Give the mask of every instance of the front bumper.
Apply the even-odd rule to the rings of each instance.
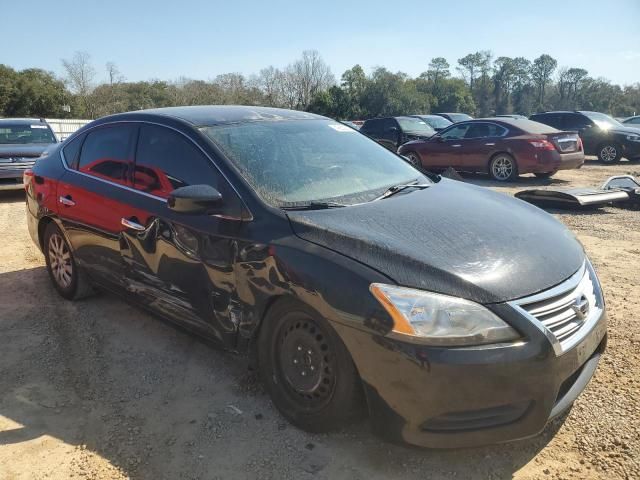
[[[549,420],[567,410],[585,387],[593,374],[606,344],[606,315],[604,311],[596,324],[578,345],[558,357],[549,341],[534,328],[528,329],[515,312],[505,305],[497,307],[501,315],[519,328],[526,339],[517,344],[452,349],[433,348],[406,344],[384,337],[373,336],[347,327],[340,327],[340,333],[351,352],[364,384],[374,429],[388,440],[433,448],[467,447],[511,441],[536,435],[542,431]]]
[[[623,144],[623,157],[630,159],[636,159],[640,158],[640,142],[632,142],[628,141]]]
[[[23,175],[26,170],[33,167],[35,163],[35,158],[33,161],[14,163],[0,163],[0,190],[15,190],[24,188],[23,181]]]

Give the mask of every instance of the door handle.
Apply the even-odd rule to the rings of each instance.
[[[485,143],[486,146],[495,146],[495,143]]]
[[[68,207],[71,206],[75,206],[76,204],[73,200],[70,194],[65,196],[60,196],[59,199],[59,203],[60,203]]]
[[[126,228],[138,231],[144,231],[145,229],[146,228],[142,225],[138,223],[125,218],[121,218],[121,222],[122,226],[126,227]]]
[[[451,145],[451,147],[460,147],[463,145],[459,144],[455,144]]]

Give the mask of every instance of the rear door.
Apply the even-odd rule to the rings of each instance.
[[[137,128],[136,124],[118,123],[95,128],[63,149],[63,153],[69,168],[59,182],[57,193],[59,208],[59,215],[74,252],[74,256],[94,280],[112,286],[123,287],[123,265],[120,253],[120,235],[122,231],[121,219],[125,211],[129,210],[124,200],[123,193],[124,189],[131,186],[129,172],[133,162],[133,155]]]
[[[161,125],[143,124],[140,129],[136,152],[130,210],[122,213],[122,223],[128,224],[123,233],[121,248],[128,290],[146,305],[164,316],[218,339],[227,346],[236,341],[233,316],[235,292],[234,262],[237,250],[236,238],[242,225],[243,208],[240,199],[212,162],[194,142],[184,134]],[[223,213],[214,216],[176,213],[168,208],[166,200],[175,188],[205,183],[219,190],[223,198]]]
[[[599,144],[603,137],[603,133],[601,129],[594,124],[590,119],[583,115],[578,113],[567,113],[562,116],[561,130],[578,132],[583,142],[585,152],[595,152]]]

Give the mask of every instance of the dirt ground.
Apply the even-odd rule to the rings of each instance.
[[[374,436],[366,422],[334,434],[312,435],[297,430],[280,417],[242,359],[220,351],[106,293],[74,304],[63,300],[52,290],[42,256],[28,237],[22,193],[0,192],[0,480],[89,478],[194,479],[246,478],[275,479],[423,479],[462,478],[493,479],[640,478],[640,212],[610,207],[591,212],[553,213],[579,237],[598,270],[609,308],[609,348],[593,380],[567,416],[549,425],[542,435],[529,440],[484,448],[446,451],[418,449],[388,444]],[[640,165],[626,162],[608,168],[591,161],[580,170],[561,172],[549,182],[528,176],[509,186],[497,186],[481,176],[466,179],[511,194],[521,188],[552,185],[562,187],[599,185],[608,175],[630,173],[640,177]]]

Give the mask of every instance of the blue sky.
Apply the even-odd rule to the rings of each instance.
[[[0,62],[16,68],[39,67],[62,74],[61,59],[71,57],[76,49],[90,52],[100,80],[105,79],[104,63],[114,60],[127,80],[194,78],[209,79],[226,72],[254,73],[269,65],[283,67],[298,57],[304,49],[317,49],[339,79],[344,70],[359,62],[367,71],[378,65],[416,75],[425,70],[431,57],[444,56],[451,63],[470,52],[489,49],[497,56],[524,56],[531,59],[546,52],[558,60],[559,66],[575,66],[586,68],[592,76],[602,76],[621,84],[640,82],[640,0],[533,0],[529,1],[473,0],[331,1],[167,0],[83,0],[8,0],[0,5],[0,26],[5,47],[0,54]]]

